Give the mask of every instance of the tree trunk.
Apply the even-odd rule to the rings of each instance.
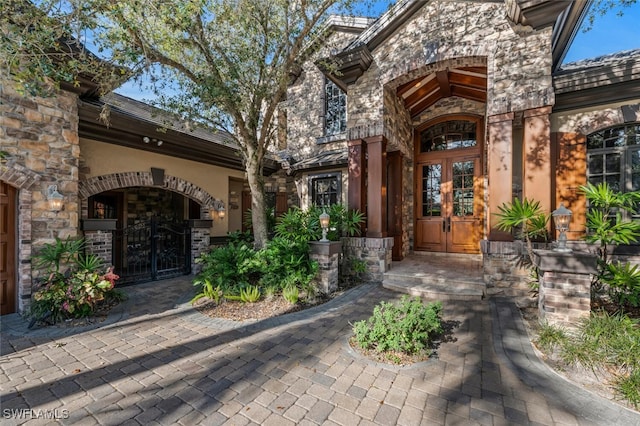
[[[264,185],[262,177],[262,170],[260,162],[254,158],[247,159],[246,168],[248,182],[251,194],[251,215],[254,240],[254,248],[260,249],[264,247],[268,239],[267,230],[267,225],[266,208],[264,192]]]

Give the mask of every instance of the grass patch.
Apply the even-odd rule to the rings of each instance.
[[[605,311],[592,312],[590,317],[580,322],[577,332],[571,334],[560,328],[542,324],[538,330],[538,336],[535,342],[541,351],[551,359],[557,360],[561,366],[580,366],[595,371],[610,372],[613,378],[609,380],[609,385],[626,401],[637,408],[640,398],[640,326],[638,320],[621,313],[610,314]]]

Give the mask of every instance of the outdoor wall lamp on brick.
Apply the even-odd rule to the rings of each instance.
[[[50,185],[47,189],[47,197],[49,208],[53,212],[57,213],[63,209],[63,205],[64,197],[57,190],[57,185]]]
[[[327,238],[327,234],[329,226],[330,220],[330,216],[325,212],[327,211],[323,211],[323,213],[319,216],[320,224],[320,225],[322,229],[322,238],[319,242],[330,242]]]
[[[571,211],[564,207],[565,206],[561,202],[559,208],[553,211],[552,215],[556,229],[559,231],[558,243],[557,247],[552,250],[562,252],[571,252],[572,250],[566,247],[567,238],[566,231],[568,231],[572,213]]]

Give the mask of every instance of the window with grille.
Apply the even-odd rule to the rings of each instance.
[[[327,174],[310,176],[310,191],[312,204],[319,206],[328,206],[340,203],[341,201],[341,173],[331,173]]]
[[[324,132],[325,136],[329,136],[339,134],[346,131],[346,93],[341,90],[338,86],[329,79],[325,79],[325,113]]]
[[[623,192],[640,191],[640,123],[635,123],[622,126],[618,126],[598,131],[587,136],[588,181],[593,184],[605,182],[615,191]],[[633,217],[640,220],[640,210]]]

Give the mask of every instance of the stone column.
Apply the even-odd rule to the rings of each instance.
[[[191,232],[191,254],[190,258],[191,264],[191,273],[195,275],[200,272],[201,266],[195,262],[195,259],[199,257],[210,249],[210,230],[213,224],[213,220],[209,219],[191,219],[188,223]]]
[[[367,281],[382,282],[385,272],[391,269],[392,261],[392,252],[394,241],[393,237],[379,238],[351,237],[344,237],[342,240],[344,256],[354,258],[366,262],[366,271],[363,278]]]
[[[387,194],[386,187],[387,181],[386,140],[382,135],[365,139],[367,146],[367,209],[366,213],[367,217],[367,237],[382,238],[387,236]]]
[[[559,326],[569,329],[576,329],[580,320],[589,317],[591,310],[591,287],[592,275],[597,274],[597,257],[589,253],[570,252],[568,253],[549,250],[534,250],[534,262],[540,271],[538,304],[539,320],[555,326]]]
[[[113,255],[113,231],[116,229],[117,219],[82,219],[82,229],[84,233],[85,245],[85,250],[86,254],[93,254],[102,259],[104,265],[112,266],[114,262]]]
[[[488,172],[489,206],[487,218],[488,234],[490,240],[511,240],[511,234],[498,230],[495,225],[497,219],[493,214],[499,211],[498,207],[505,203],[511,203],[513,190],[512,185],[513,162],[512,155],[513,123],[514,113],[507,113],[489,117],[488,122],[488,137],[489,139],[487,167]]]
[[[551,157],[550,126],[550,119],[551,107],[543,107],[524,111],[523,142],[523,197],[531,200],[538,201],[543,211],[551,213],[552,207]]]
[[[311,260],[318,262],[319,267],[317,276],[315,280],[317,289],[324,294],[329,294],[338,289],[339,273],[339,257],[342,250],[342,242],[309,242],[310,252],[310,256]]]

